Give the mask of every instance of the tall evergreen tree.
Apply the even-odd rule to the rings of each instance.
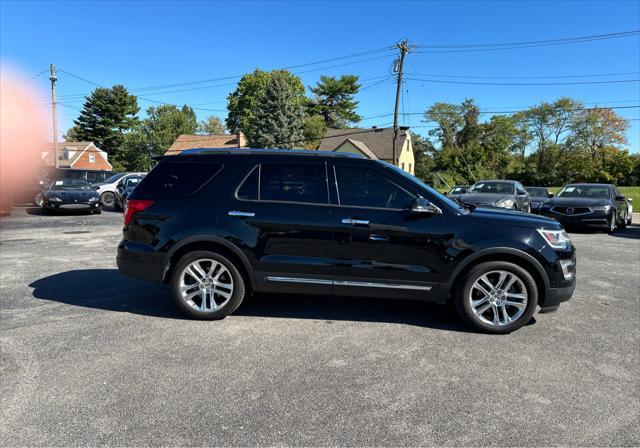
[[[89,97],[87,97],[80,114],[74,122],[74,126],[66,134],[78,141],[92,141],[101,149],[110,154],[114,154],[121,148],[125,132],[130,130],[137,124],[138,120],[136,116],[139,111],[136,97],[128,93],[127,89],[121,85],[116,85],[111,88],[96,88]]]
[[[359,91],[358,76],[352,75],[344,75],[338,78],[322,75],[316,87],[310,87],[311,92],[316,95],[310,104],[310,115],[319,115],[323,117],[328,128],[344,128],[352,126],[359,122],[362,118],[355,111],[358,105],[354,98]]]
[[[255,147],[276,148],[298,148],[303,146],[305,117],[305,97],[290,81],[289,77],[285,74],[276,72],[271,77],[266,87],[264,95],[254,113],[250,125],[251,132],[248,137],[250,145]]]

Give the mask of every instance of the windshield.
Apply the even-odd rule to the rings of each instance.
[[[90,184],[86,180],[74,179],[65,179],[61,180],[57,180],[53,182],[50,187],[51,190],[69,190],[74,189],[91,190],[92,188]]]
[[[449,194],[453,194],[464,193],[468,190],[468,187],[464,186],[455,186],[457,187],[453,187],[450,191]]]
[[[119,174],[115,174],[108,178],[104,181],[102,182],[107,184],[115,182],[124,176],[125,176],[126,173],[117,173]]]
[[[609,188],[606,186],[593,186],[573,185],[569,185],[564,187],[562,191],[557,195],[560,197],[588,198],[603,199],[609,198]]]
[[[384,161],[379,161],[386,167],[393,170],[397,173],[401,174],[404,178],[415,184],[421,188],[426,190],[440,201],[444,203],[453,209],[462,211],[467,209],[458,203],[448,198],[429,186],[424,183],[419,179],[413,175],[389,163]]]
[[[545,197],[549,195],[547,188],[530,187],[525,187],[526,191],[532,196],[537,197]]]
[[[469,192],[484,193],[513,194],[514,194],[514,185],[510,183],[502,182],[497,182],[486,181],[482,182],[479,182],[475,184],[470,188]]]

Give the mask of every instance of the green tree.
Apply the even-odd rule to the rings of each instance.
[[[131,171],[151,169],[154,165],[152,157],[164,154],[180,134],[193,134],[197,128],[196,116],[193,110],[186,105],[181,108],[171,105],[163,105],[158,107],[150,107],[147,111],[147,117],[138,125],[134,131],[126,134],[123,148],[116,160],[127,169]]]
[[[323,117],[327,127],[332,128],[344,128],[351,127],[358,123],[362,118],[356,112],[358,103],[354,98],[361,86],[358,83],[358,76],[352,75],[344,75],[338,78],[322,75],[316,87],[310,87],[311,92],[316,96],[311,100],[309,107],[311,115],[319,115]]]
[[[268,73],[257,68],[254,72],[244,75],[240,80],[236,88],[227,98],[227,104],[228,114],[225,121],[227,130],[233,133],[243,131],[250,143],[254,140],[253,133],[252,123],[254,111],[258,108],[264,97],[268,83],[276,75],[282,79],[288,84],[294,93],[293,97],[297,99],[304,96],[305,89],[300,78],[292,74],[286,70],[275,70]]]
[[[219,117],[211,115],[205,120],[200,121],[198,125],[198,131],[203,132],[209,134],[225,134],[225,127],[222,121]]]
[[[288,148],[301,147],[304,139],[304,131],[305,109],[303,93],[292,84],[290,73],[276,72],[271,77],[266,87],[264,95],[261,99],[249,123],[249,130],[248,139],[251,146],[269,148]]]
[[[74,122],[74,127],[68,130],[66,136],[77,141],[92,141],[101,149],[113,156],[121,147],[124,139],[125,133],[135,127],[138,121],[137,114],[139,110],[136,97],[128,93],[127,89],[121,85],[116,85],[111,88],[96,88],[86,99],[80,114]]]
[[[319,115],[309,115],[305,117],[304,126],[304,141],[303,146],[305,149],[316,150],[319,146],[326,132],[327,127],[323,117]]]

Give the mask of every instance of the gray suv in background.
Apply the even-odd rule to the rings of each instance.
[[[517,210],[528,213],[531,211],[530,196],[524,187],[520,182],[508,180],[480,180],[470,187],[467,193],[458,196],[458,201],[462,203],[479,207],[494,207]]]

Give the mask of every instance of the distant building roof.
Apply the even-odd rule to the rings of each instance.
[[[318,149],[326,151],[333,151],[344,143],[346,138],[360,149],[359,145],[363,145],[371,151],[378,159],[385,160],[391,160],[393,151],[393,128],[380,128],[376,129],[366,128],[352,128],[348,129],[328,129]],[[399,129],[398,133],[397,146],[398,155],[409,133],[407,129]]]
[[[58,167],[71,167],[75,164],[85,151],[96,152],[111,168],[111,165],[108,160],[108,154],[104,151],[98,148],[94,143],[89,141],[73,142],[62,141],[57,143]],[[52,166],[54,165],[53,151],[54,147],[53,142],[46,143],[41,153],[41,158],[44,164]]]
[[[243,133],[241,132],[235,134],[212,134],[206,135],[188,134],[180,135],[166,152],[165,155],[176,155],[187,149],[214,148],[239,148],[246,147],[246,139]]]

